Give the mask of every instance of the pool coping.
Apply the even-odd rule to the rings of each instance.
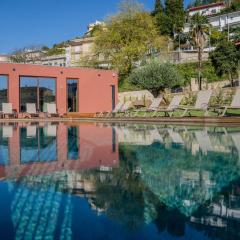
[[[80,117],[76,118],[32,118],[28,119],[24,118],[24,119],[20,118],[12,119],[14,118],[4,119],[0,119],[0,123],[17,122],[73,122],[86,122],[119,123],[123,122],[126,123],[149,123],[160,124],[164,123],[169,124],[196,124],[200,125],[199,124],[223,125],[236,125],[240,126],[240,117],[183,117],[185,118],[176,117],[172,118],[168,117],[150,117],[152,118],[146,117],[123,117],[105,118],[83,117]]]

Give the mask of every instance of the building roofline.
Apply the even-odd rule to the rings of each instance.
[[[119,74],[118,73],[116,70],[108,69],[95,68],[85,67],[78,67],[74,66],[72,67],[62,66],[58,66],[44,65],[40,64],[24,63],[20,63],[4,62],[0,62],[0,65],[7,65],[18,66],[16,65],[21,66],[25,66],[27,65],[32,67],[36,66],[36,67],[53,68],[58,68],[59,70],[70,69],[84,70],[101,71],[106,71],[111,72],[115,74]]]
[[[204,9],[212,7],[223,6],[225,6],[225,3],[223,2],[217,2],[219,3],[215,3],[204,5],[203,5],[196,7],[189,8],[187,11],[190,12]]]
[[[77,38],[70,41],[69,44],[70,45],[72,46],[79,45],[79,43],[85,43],[92,42],[94,38],[95,37],[87,37],[83,38]]]

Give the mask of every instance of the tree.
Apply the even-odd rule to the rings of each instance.
[[[225,40],[220,43],[213,52],[210,53],[210,59],[215,70],[217,74],[217,75],[221,76],[224,74],[228,74],[229,78],[230,81],[232,86],[234,85],[234,75],[237,75],[240,56],[240,52],[238,51],[237,50],[235,45],[231,42]]]
[[[195,15],[191,17],[190,22],[190,34],[197,48],[198,52],[198,76],[199,90],[203,89],[202,88],[202,61],[203,49],[207,41],[207,36],[209,33],[209,23],[207,17],[204,16],[197,13]]]
[[[160,13],[163,13],[164,11],[161,1],[162,0],[156,0],[155,3],[154,11],[152,13],[153,16],[155,16]]]
[[[156,60],[152,60],[143,66],[134,70],[130,76],[130,81],[131,83],[141,87],[141,88],[149,90],[153,95],[154,97],[158,96],[160,92],[167,88],[171,88],[175,86],[180,85],[182,80],[175,66],[169,63],[160,63],[160,62]]]
[[[94,48],[95,56],[103,56],[107,61],[110,67],[119,71],[120,76],[128,76],[131,71],[139,61],[146,56],[146,54],[152,50],[158,50],[165,46],[165,40],[163,37],[159,36],[156,24],[151,15],[143,10],[139,4],[134,1],[124,1],[120,7],[120,12],[107,20],[105,25],[95,33],[95,46]]]
[[[222,32],[217,29],[213,28],[212,28],[210,32],[210,40],[211,46],[215,46],[221,41],[225,39],[227,39],[227,34],[226,32]]]
[[[27,58],[25,53],[26,53],[24,48],[22,49],[18,49],[13,52],[10,57],[10,61],[16,63],[25,63],[27,62]]]
[[[170,22],[170,30],[172,35],[175,35],[173,34],[177,33],[181,32],[184,26],[185,18],[185,14],[183,0],[166,0],[165,5],[165,12]]]
[[[161,0],[156,0],[155,3],[155,7],[153,13],[152,11],[152,16],[156,17],[155,18],[158,29],[159,32],[164,35],[171,35],[171,19],[166,15],[164,7],[162,5]]]
[[[12,52],[10,59],[12,62],[19,63],[34,63],[39,60],[40,56],[42,56],[43,55],[42,50],[42,46],[28,46],[30,47],[26,47],[18,49]]]

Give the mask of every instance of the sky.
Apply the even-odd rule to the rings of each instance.
[[[0,54],[5,54],[10,53],[15,50],[24,47],[44,45],[51,47],[54,43],[58,43],[67,40],[80,36],[87,30],[87,25],[97,20],[102,21],[110,14],[114,14],[117,10],[120,0],[0,0]],[[143,3],[146,9],[152,10],[154,5],[155,0],[139,0],[139,2]],[[190,0],[185,0],[186,5]]]

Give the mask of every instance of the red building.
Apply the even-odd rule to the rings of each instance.
[[[82,68],[71,68],[44,66],[22,64],[4,63],[0,63],[0,111],[3,103],[8,102],[13,104],[13,108],[17,110],[17,112],[23,112],[26,110],[25,103],[35,103],[39,111],[45,111],[46,103],[56,103],[57,108],[59,113],[62,114],[69,112],[88,113],[92,113],[100,111],[107,111],[112,110],[117,102],[118,88],[118,78],[117,73],[113,71]]]

